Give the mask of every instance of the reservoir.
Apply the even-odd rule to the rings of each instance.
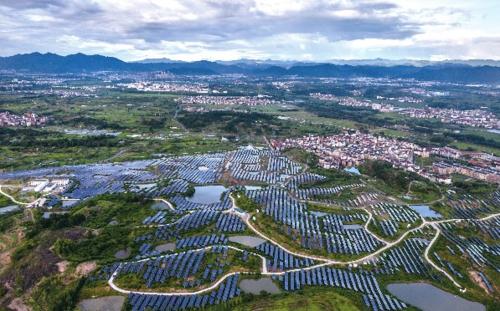
[[[207,186],[194,186],[195,191],[193,196],[186,198],[189,202],[204,204],[208,204],[220,202],[221,197],[222,193],[228,189],[221,185],[209,185]]]
[[[424,283],[394,283],[387,286],[388,291],[395,296],[406,303],[410,304],[425,311],[484,311],[486,310],[485,306],[479,303],[470,301],[442,290],[430,284]]]

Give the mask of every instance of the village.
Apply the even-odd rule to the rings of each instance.
[[[40,126],[46,124],[48,120],[48,118],[44,116],[40,116],[32,112],[28,112],[22,115],[18,115],[7,112],[0,112],[0,127],[13,127],[20,126],[25,127]]]
[[[316,93],[311,93],[310,97],[316,99],[326,101],[336,101],[340,106],[359,107],[364,107],[383,112],[396,112],[403,115],[418,119],[439,119],[441,122],[489,129],[500,129],[500,120],[492,113],[483,109],[465,110],[434,108],[430,107],[420,108],[406,108],[396,107],[390,104],[379,102],[373,102],[368,99],[360,99],[353,97],[339,97],[332,94]],[[392,100],[401,103],[422,103],[410,97],[394,98],[388,98],[381,96],[376,96],[377,100]]]
[[[500,158],[486,153],[460,151],[449,147],[425,148],[416,144],[397,139],[378,136],[357,131],[352,131],[336,135],[323,137],[310,135],[299,138],[290,138],[282,140],[272,140],[271,145],[278,150],[283,150],[289,148],[300,148],[313,153],[319,157],[319,164],[324,168],[347,168],[360,165],[367,160],[381,160],[391,163],[394,167],[418,174],[433,181],[446,184],[451,184],[451,174],[459,174],[489,182],[500,183]],[[428,158],[432,155],[440,157],[442,160],[434,162],[431,167],[418,165],[417,157]],[[460,158],[461,162],[455,161]]]

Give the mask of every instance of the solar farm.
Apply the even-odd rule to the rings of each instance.
[[[0,180],[27,180],[63,176],[71,180],[71,185],[59,195],[61,200],[78,200],[74,207],[61,207],[70,212],[81,204],[105,194],[132,193],[154,204],[130,229],[132,237],[130,255],[124,259],[113,258],[102,262],[99,268],[87,280],[87,287],[105,284],[112,292],[127,297],[126,302],[131,310],[180,310],[205,309],[218,305],[230,307],[241,302],[246,294],[238,284],[246,278],[270,277],[283,295],[309,288],[327,288],[348,293],[358,301],[360,307],[369,310],[405,310],[408,305],[388,292],[384,286],[388,280],[425,280],[459,293],[465,293],[471,286],[468,273],[454,256],[474,267],[479,281],[491,295],[496,291],[492,274],[499,273],[500,203],[500,193],[496,191],[490,199],[447,197],[454,218],[436,218],[424,217],[403,202],[397,202],[372,189],[363,180],[350,184],[320,186],[327,177],[308,172],[306,167],[291,160],[277,151],[265,148],[245,147],[230,152],[183,156],[129,162],[70,166],[4,173],[0,173]],[[192,199],[193,186],[225,185],[216,201],[199,202]],[[258,246],[232,242],[229,237],[243,235],[261,239]],[[356,189],[357,196],[341,202],[331,199],[345,191]],[[467,236],[467,229],[482,232],[480,237]],[[251,207],[241,205],[244,199],[252,203]]]

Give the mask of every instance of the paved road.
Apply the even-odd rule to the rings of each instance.
[[[232,204],[231,208],[223,212],[236,215],[241,218],[250,229],[256,234],[267,241],[281,248],[285,251],[297,257],[306,258],[320,262],[318,264],[307,267],[299,268],[276,272],[269,272],[267,269],[266,258],[259,254],[252,252],[248,253],[260,257],[262,261],[261,274],[270,276],[275,275],[282,275],[288,272],[303,271],[331,265],[347,265],[358,264],[370,260],[385,251],[401,243],[408,235],[429,225],[435,229],[436,233],[424,252],[424,256],[431,266],[445,275],[457,287],[463,291],[465,290],[449,273],[432,262],[429,256],[430,250],[438,239],[441,232],[438,226],[439,223],[454,222],[459,222],[466,219],[450,219],[434,221],[428,221],[422,218],[422,222],[419,226],[405,232],[396,240],[391,242],[380,239],[385,245],[377,250],[361,258],[346,261],[334,260],[328,258],[300,253],[288,249],[276,241],[270,238],[255,228],[251,222],[251,215],[247,213],[240,213],[236,211],[237,205],[231,193],[230,197]],[[123,289],[114,284],[114,279],[118,274],[121,264],[108,280],[109,286],[120,293],[126,294],[133,293],[149,295],[159,295],[168,296],[175,295],[184,296],[202,294],[210,291],[216,288],[229,277],[236,274],[255,274],[252,272],[231,272],[221,277],[220,279],[210,286],[197,291],[189,292],[162,292],[134,291]],[[500,212],[477,219],[483,221],[500,216]],[[369,216],[364,228],[368,230],[368,226],[373,217],[369,211],[365,210]],[[243,250],[230,245],[226,247],[234,250],[243,252]],[[164,256],[156,256],[135,261],[139,262]],[[173,209],[173,207],[168,201],[161,199],[157,199],[164,202]],[[215,246],[208,246],[202,249],[194,250],[197,251],[210,249]]]

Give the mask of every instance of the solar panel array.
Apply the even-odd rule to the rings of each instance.
[[[305,286],[326,286],[337,287],[356,291],[362,293],[364,303],[373,310],[400,310],[407,307],[404,303],[382,292],[378,283],[373,273],[363,272],[353,272],[343,269],[338,269],[327,267],[321,267],[312,269],[290,272],[286,272],[282,278],[283,287],[287,291],[291,291],[298,290]]]
[[[497,260],[492,260],[488,258],[499,258],[500,254],[500,246],[497,244],[489,245],[477,237],[465,237],[457,235],[453,230],[456,225],[451,223],[441,223],[440,226],[442,234],[448,241],[452,242],[457,249],[465,256],[469,258],[477,265],[481,267],[489,266],[498,272],[500,272],[500,267]],[[474,227],[476,221],[467,221],[467,225]]]
[[[386,215],[392,220],[403,223],[415,223],[421,219],[418,213],[413,210],[408,206],[400,205],[385,202],[381,202],[371,206],[372,211],[375,216],[384,216]]]
[[[453,217],[456,218],[472,219],[477,218],[481,215],[498,211],[498,207],[500,207],[500,191],[497,190],[488,197],[480,200],[468,194],[462,195],[458,199],[449,193],[447,199],[447,205],[451,206],[453,210]]]
[[[230,233],[239,232],[243,232],[245,229],[245,223],[238,216],[226,213],[226,214],[221,213],[216,223],[216,227],[219,231],[224,232],[232,232]]]
[[[195,248],[200,247],[204,247],[210,245],[227,244],[228,240],[224,234],[220,235],[212,234],[210,235],[196,236],[179,239],[176,243],[176,247],[180,249],[180,248],[193,247]]]
[[[332,187],[317,187],[305,189],[296,189],[294,192],[297,197],[302,200],[315,199],[320,200],[322,196],[326,196],[336,194],[342,192],[343,190],[361,187],[364,185],[360,184],[350,184],[348,185],[343,185]]]
[[[180,195],[177,195],[170,199],[171,203],[175,204],[176,211],[182,212],[196,210],[206,210],[219,211],[226,210],[230,208],[232,203],[227,192],[223,196],[222,200],[220,202],[210,203],[208,204],[192,202],[185,197]]]
[[[232,152],[228,158],[228,169],[232,177],[239,180],[268,183],[269,184],[284,183],[291,176],[299,173],[303,169],[300,165],[290,160],[276,151],[265,149],[242,148]]]
[[[313,265],[314,261],[310,259],[297,257],[287,252],[281,248],[274,245],[268,242],[266,242],[259,245],[254,249],[256,249],[261,252],[269,258],[266,262],[268,271],[282,271],[286,269],[305,267]]]
[[[424,275],[432,277],[430,267],[423,257],[423,253],[429,242],[428,240],[420,238],[411,238],[406,240],[398,246],[390,249],[380,255],[375,259],[376,265],[380,267],[379,272],[386,274],[392,274],[402,270],[407,274]]]
[[[357,254],[371,252],[381,246],[380,242],[361,226],[354,226],[348,227],[344,226],[344,222],[350,222],[354,220],[359,220],[365,222],[368,217],[364,214],[345,215],[329,214],[322,217],[309,212],[305,204],[290,196],[289,192],[280,188],[273,187],[269,187],[265,189],[246,191],[247,196],[263,206],[263,211],[265,215],[272,217],[275,222],[285,225],[283,231],[294,240],[298,240],[301,246],[308,249],[323,249],[330,253],[353,254]]]
[[[220,284],[218,288],[206,294],[180,295],[165,295],[141,294],[131,293],[128,297],[128,301],[131,306],[133,311],[156,310],[182,310],[196,308],[203,308],[212,305],[216,305],[227,301],[239,295],[240,294],[240,290],[237,286],[239,275],[235,274],[227,278],[224,282]]]

